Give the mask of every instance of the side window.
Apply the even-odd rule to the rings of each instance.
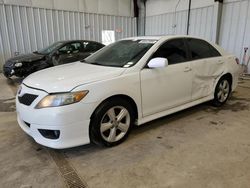
[[[209,44],[208,44],[210,47],[210,51],[211,57],[217,57],[222,55],[216,50],[218,49],[216,49],[212,46]]]
[[[77,52],[81,51],[81,47],[82,49],[81,44],[82,43],[78,42],[76,43],[72,43],[71,45],[73,48],[73,53],[79,53]]]
[[[98,50],[102,48],[104,46],[99,44],[100,43],[90,42],[83,42],[84,46],[84,51],[87,52],[93,52]]]
[[[167,58],[169,63],[170,64],[174,64],[183,62],[187,61],[187,54],[185,44],[183,40],[181,39],[174,39],[169,41],[168,41],[160,46],[159,48],[154,54],[152,58],[160,57]]]
[[[207,58],[211,57],[215,57],[220,56],[219,52],[212,46],[208,43],[205,41],[197,39],[187,39],[187,41],[190,51],[192,60]]]
[[[77,53],[81,50],[81,43],[79,42],[75,42],[73,43],[69,43],[64,46],[63,47],[59,49],[59,52],[62,54]]]

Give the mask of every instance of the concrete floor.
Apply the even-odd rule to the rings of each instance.
[[[188,187],[192,188],[201,187],[213,188],[217,187],[234,188],[243,188],[250,187],[250,80],[241,81],[239,86],[226,105],[221,108],[215,108],[206,103],[149,123],[140,127],[135,128],[126,142],[116,147],[110,148],[102,148],[92,145],[88,145],[65,150],[52,150],[37,144],[17,126],[13,95],[19,80],[7,81],[1,76],[0,77],[0,155],[0,187],[23,187],[82,187],[101,188],[108,187],[121,188],[136,187],[140,188],[149,187],[172,187]],[[10,93],[6,95],[3,90]]]

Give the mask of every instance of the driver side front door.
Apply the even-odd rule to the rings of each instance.
[[[150,69],[146,67],[142,70],[140,75],[141,77],[142,107],[144,117],[170,109],[186,103],[190,102],[191,98],[192,71],[188,58],[187,49],[183,39],[173,39],[162,44],[158,49],[153,55],[151,59],[158,57],[167,58],[169,64],[167,67]]]

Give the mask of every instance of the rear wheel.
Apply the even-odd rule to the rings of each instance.
[[[220,106],[224,104],[227,100],[230,94],[231,90],[231,84],[228,78],[224,77],[222,77],[219,81],[216,87],[214,96],[213,105],[216,106]]]
[[[116,145],[124,141],[127,137],[129,133],[131,127],[135,119],[134,116],[133,109],[129,103],[123,99],[115,98],[114,99],[106,101],[99,106],[92,116],[90,126],[90,137],[91,141],[99,145],[112,146]]]

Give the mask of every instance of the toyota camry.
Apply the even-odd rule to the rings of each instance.
[[[236,57],[226,52],[220,47],[199,38],[184,36],[160,36],[155,37],[137,37],[120,40],[103,48],[82,61],[51,68],[34,73],[27,77],[20,86],[16,97],[17,117],[20,127],[38,143],[53,148],[67,148],[86,144],[91,142],[107,146],[113,146],[119,144],[127,138],[132,126],[139,125],[207,101],[218,107],[224,104],[237,85],[238,75],[238,61]]]

